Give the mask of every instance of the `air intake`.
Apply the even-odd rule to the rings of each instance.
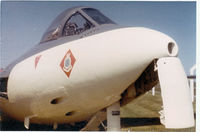
[[[178,47],[175,43],[171,42],[169,43],[168,44],[168,54],[169,56],[173,56],[174,57],[178,55]]]

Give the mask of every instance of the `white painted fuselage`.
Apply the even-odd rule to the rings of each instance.
[[[18,63],[12,70],[9,76],[8,85],[8,96],[9,100],[1,99],[0,108],[7,114],[15,119],[23,121],[25,117],[32,116],[31,122],[36,123],[43,123],[47,124],[58,123],[71,123],[86,120],[98,111],[120,100],[122,92],[132,83],[136,81],[136,80],[153,59],[170,56],[176,56],[178,52],[178,48],[174,40],[160,32],[149,29],[137,27],[139,28],[126,28],[116,29],[66,43],[60,45],[43,51],[32,56]],[[66,55],[70,50],[71,52],[70,56],[74,56],[72,68],[67,64],[63,64],[68,66],[70,73],[66,74],[68,72],[63,70],[61,64]],[[173,51],[169,52],[169,43],[174,43]]]

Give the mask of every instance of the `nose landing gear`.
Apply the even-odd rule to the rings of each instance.
[[[180,60],[178,58],[174,57],[167,57],[165,58],[160,58],[157,63],[158,69],[158,75],[160,83],[163,103],[164,109],[165,123],[165,127],[168,128],[185,128],[194,126],[194,122],[193,109],[191,96],[187,79],[185,72]]]

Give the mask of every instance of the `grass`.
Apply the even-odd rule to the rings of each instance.
[[[121,119],[122,129],[124,131],[151,131],[156,132],[160,131],[165,132],[195,132],[195,127],[184,129],[167,129],[162,125],[160,123],[159,116],[160,116],[158,112],[162,109],[162,100],[160,92],[160,90],[157,90],[155,96],[152,95],[151,92],[147,92],[147,93],[134,100],[130,103],[122,107],[121,106],[120,112],[121,110],[121,115],[122,121]],[[127,119],[130,121],[123,121],[123,119]],[[194,111],[195,109],[195,104],[194,102]]]

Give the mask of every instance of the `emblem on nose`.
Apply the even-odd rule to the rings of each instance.
[[[69,78],[71,73],[71,72],[73,68],[74,64],[76,60],[71,51],[72,50],[68,50],[61,62],[60,65],[60,66],[64,72]]]

